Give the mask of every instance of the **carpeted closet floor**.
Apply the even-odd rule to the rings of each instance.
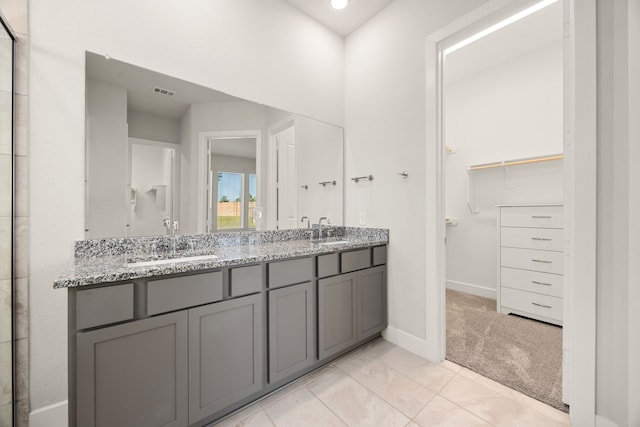
[[[496,300],[455,291],[447,290],[446,299],[447,359],[561,410],[568,412],[568,406],[561,401],[562,391],[562,328],[522,317],[496,313]]]

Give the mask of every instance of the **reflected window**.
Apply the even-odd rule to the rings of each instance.
[[[218,180],[217,223],[217,230],[232,229],[239,229],[244,227],[242,219],[244,210],[244,199],[243,195],[244,181],[244,177],[242,173],[226,172],[218,172]]]

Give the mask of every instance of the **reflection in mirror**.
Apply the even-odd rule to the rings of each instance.
[[[164,221],[178,221],[180,234],[236,230],[286,229],[307,226],[300,219],[306,216],[314,223],[322,216],[328,217],[332,224],[341,225],[343,220],[343,131],[340,127],[248,101],[103,56],[86,52],[86,157],[85,238],[157,235],[166,233]]]

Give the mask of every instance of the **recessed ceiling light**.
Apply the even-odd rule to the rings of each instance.
[[[347,6],[348,2],[348,0],[331,0],[331,5],[334,9],[339,10],[343,9]]]

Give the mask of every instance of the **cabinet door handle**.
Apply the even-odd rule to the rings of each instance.
[[[550,283],[541,282],[533,280],[531,282],[534,284],[546,286],[552,286],[552,284]]]
[[[552,239],[550,238],[533,237],[532,237],[531,239],[535,241],[552,241]]]
[[[531,261],[534,262],[541,263],[550,264],[553,262],[549,260],[532,259]]]
[[[553,216],[545,215],[532,215],[531,218],[536,219],[551,219],[552,217]]]
[[[541,307],[544,308],[550,309],[553,307],[546,305],[541,304],[533,302],[531,304],[535,306]]]

